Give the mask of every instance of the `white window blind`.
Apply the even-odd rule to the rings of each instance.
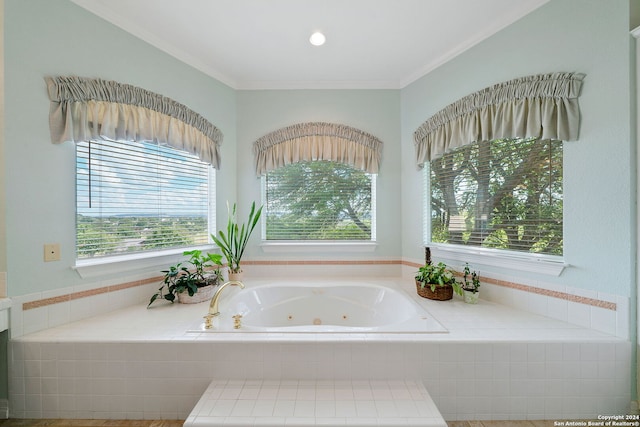
[[[208,244],[210,230],[214,228],[215,200],[213,196],[215,175],[211,166],[201,161],[194,155],[170,147],[148,142],[101,141],[77,142],[76,157],[76,214],[76,250],[78,259],[182,248]]]
[[[265,226],[263,236],[267,241],[281,240],[292,241],[375,240],[375,190],[376,174],[370,174],[341,163],[330,161],[312,161],[291,164],[267,173],[262,179],[263,187]]]
[[[563,224],[562,141],[527,139],[501,139],[471,144],[457,149],[431,162],[424,169],[424,195],[425,243],[441,243],[498,249],[539,254],[563,255]]]

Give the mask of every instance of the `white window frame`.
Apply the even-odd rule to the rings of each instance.
[[[179,262],[185,259],[183,252],[195,249],[212,252],[220,252],[209,236],[209,243],[205,245],[186,246],[181,248],[176,248],[127,254],[94,258],[80,259],[76,258],[73,268],[83,279],[100,277],[112,273],[116,270],[120,273],[133,274],[146,274],[155,273],[159,275],[161,270],[172,264]],[[216,232],[216,170],[210,165],[208,171],[208,235]]]
[[[508,269],[518,271],[530,272],[559,277],[568,265],[564,260],[564,256],[559,256],[543,254],[533,254],[521,252],[472,246],[465,246],[453,244],[431,242],[431,191],[430,180],[431,170],[429,162],[425,162],[422,169],[423,197],[423,245],[429,247],[433,257],[445,259],[453,263],[463,265],[467,262],[472,265],[483,265]]]
[[[284,253],[291,252],[314,253],[320,252],[343,253],[353,253],[372,252],[376,250],[377,246],[377,223],[376,219],[377,205],[377,174],[370,174],[371,178],[371,240],[339,240],[311,241],[289,240],[285,241],[279,240],[266,240],[266,221],[262,221],[261,230],[261,242],[260,246],[264,253]],[[261,185],[261,200],[266,201],[266,176],[260,177]]]

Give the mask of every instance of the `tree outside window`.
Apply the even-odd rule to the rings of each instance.
[[[562,255],[563,239],[562,142],[557,140],[519,139],[501,139],[470,144],[446,154],[442,157],[430,162],[430,168],[431,210],[431,242],[493,248],[532,253]]]
[[[264,178],[265,196],[266,240],[299,240],[303,241],[342,240],[372,240],[375,224],[373,213],[375,209],[375,176],[341,163],[329,161],[311,161],[291,164],[267,173]]]

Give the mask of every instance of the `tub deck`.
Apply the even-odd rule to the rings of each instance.
[[[250,333],[237,332],[218,334],[198,331],[208,310],[208,304],[204,302],[199,304],[173,304],[159,300],[147,310],[145,302],[105,314],[19,337],[19,341],[33,341],[50,342],[54,341],[107,342],[143,342],[198,341],[245,342],[270,340],[333,342],[356,341],[383,342],[390,341],[479,342],[495,341],[499,342],[544,341],[554,342],[577,341],[602,342],[619,342],[624,341],[612,335],[484,300],[476,305],[465,304],[459,296],[447,301],[436,301],[424,299],[410,292],[406,293],[430,313],[446,330],[425,336],[421,333],[341,333],[335,334],[317,333]],[[225,299],[229,298],[230,291],[221,298],[220,306],[223,313]]]
[[[595,419],[599,414],[622,414],[628,410],[631,399],[631,342],[611,335],[482,300],[478,305],[468,305],[457,297],[448,302],[421,300],[416,294],[415,299],[447,329],[448,333],[427,334],[403,333],[350,334],[280,333],[193,333],[187,332],[207,311],[207,303],[191,305],[160,303],[148,310],[144,303],[80,321],[19,337],[10,342],[10,405],[13,418],[186,419],[213,379],[295,381],[422,381],[445,420]]]

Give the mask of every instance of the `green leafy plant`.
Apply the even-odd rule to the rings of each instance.
[[[197,291],[196,277],[188,268],[182,265],[182,263],[175,264],[177,265],[170,266],[169,270],[162,271],[165,275],[163,280],[163,284],[158,290],[158,292],[151,297],[148,307],[158,298],[161,297],[173,303],[176,297],[176,294],[186,291],[188,292],[190,296],[194,295]]]
[[[415,276],[415,280],[420,282],[421,289],[428,285],[432,291],[435,292],[436,287],[452,286],[457,295],[462,295],[462,288],[455,278],[454,272],[449,269],[444,263],[440,262],[437,264],[428,263],[421,267],[419,269]]]
[[[183,255],[191,257],[187,261],[193,268],[190,269],[181,262],[174,265],[170,266],[168,270],[163,270],[164,275],[162,285],[158,290],[151,298],[147,308],[159,298],[163,298],[168,301],[174,302],[178,293],[186,292],[192,297],[197,291],[201,287],[218,284],[221,278],[220,268],[222,259],[222,255],[209,253],[203,254],[201,250],[183,251]],[[206,269],[212,268],[215,267],[209,274]]]
[[[479,291],[480,283],[479,273],[475,271],[471,272],[468,263],[466,263],[463,272],[463,280],[462,289],[469,292],[476,293]]]
[[[236,218],[236,204],[234,203],[232,208],[228,208],[228,219],[226,231],[220,230],[217,236],[213,234],[211,236],[216,245],[219,247],[227,262],[230,273],[239,273],[241,270],[240,263],[248,242],[250,236],[257,224],[262,212],[262,206],[256,210],[255,202],[253,202],[250,211],[247,223],[239,225]]]
[[[204,253],[200,250],[185,251],[183,255],[190,256],[189,261],[195,268],[194,274],[199,281],[208,283],[213,282],[217,283],[221,278],[220,268],[222,265],[222,254]],[[208,275],[205,270],[213,267],[216,268]]]

